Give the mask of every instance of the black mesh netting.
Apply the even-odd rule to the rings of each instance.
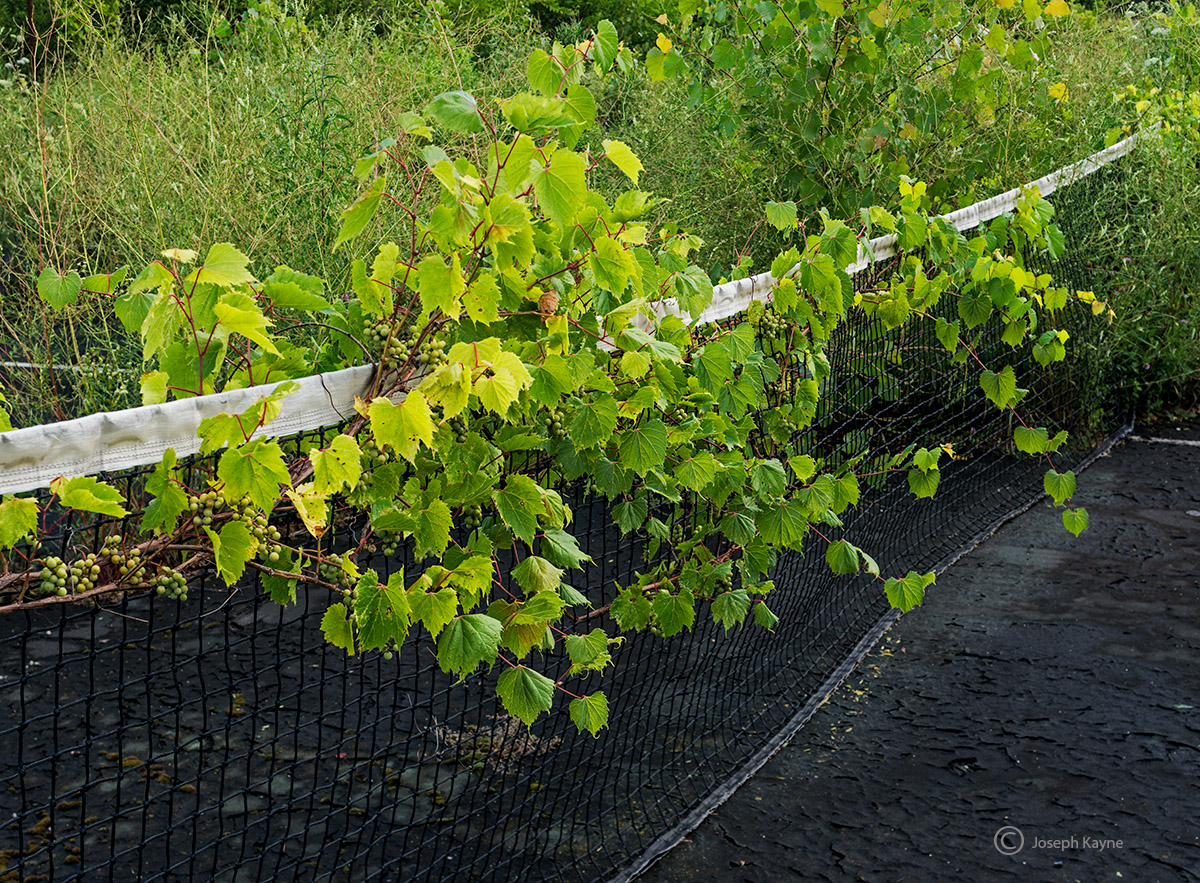
[[[700,610],[694,630],[672,640],[639,633],[614,650],[615,670],[591,675],[581,691],[606,690],[613,726],[596,738],[578,734],[562,706],[527,730],[496,707],[494,674],[457,683],[438,669],[428,635],[413,632],[397,657],[349,657],[325,643],[318,625],[329,594],[301,588],[296,605],[279,607],[251,579],[228,591],[218,578],[200,575],[183,604],[144,593],[14,612],[0,618],[0,880],[595,880],[620,872],[739,769],[801,708],[888,610],[880,584],[869,578],[833,577],[815,543],[809,555],[785,554],[775,570],[771,606],[782,619],[773,633],[747,624],[726,635]],[[977,365],[950,366],[928,323],[890,333],[862,319],[845,324],[828,349],[835,369],[805,443],[832,462],[869,448],[893,454],[911,443],[953,445],[954,459],[943,457],[941,489],[933,500],[915,500],[902,474],[870,488],[845,522],[845,536],[874,555],[886,575],[933,568],[995,520],[1038,495],[1046,463],[1013,454],[1011,414],[998,412],[979,394]],[[1057,462],[1075,464],[1116,426],[1121,414],[1103,395],[1105,376],[1085,331],[1093,320],[1080,312],[1071,322],[1075,359],[1045,372],[1030,360],[1019,372],[1031,390],[1020,411],[1031,424],[1068,428],[1073,440]],[[617,532],[603,500],[566,487],[579,539],[596,564],[573,581],[600,607],[635,576],[643,541]],[[118,526],[62,521],[45,552],[92,547]],[[1050,268],[1074,289],[1090,288],[1087,263],[1073,259]],[[1072,186],[1070,199],[1093,205],[1109,171]],[[403,564],[411,580],[418,566],[403,556],[365,561],[385,575]],[[1007,352],[993,327],[978,346],[982,354]],[[549,673],[566,664],[552,652],[536,665]],[[599,615],[576,623],[580,630],[615,625]],[[133,485],[140,475],[107,476]]]

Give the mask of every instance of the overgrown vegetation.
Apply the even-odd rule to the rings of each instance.
[[[772,262],[772,302],[753,301],[735,322],[704,321],[714,284],[693,260],[698,237],[653,218],[660,201],[640,188],[644,164],[626,143],[590,134],[601,110],[593,88],[637,65],[604,20],[588,41],[531,52],[524,69],[527,88],[496,103],[457,89],[438,94],[418,113],[399,110],[396,133],[354,163],[356,196],[340,214],[332,249],[366,240],[365,257],[349,261],[351,298],[331,297],[324,279],[281,265],[260,281],[235,245],[169,248],[131,279],[127,268],[83,278],[46,267],[37,279],[37,297],[51,310],[64,310],[86,294],[112,298],[117,318],[140,341],[143,398],[152,403],[283,381],[243,412],[210,416],[199,424],[200,453],[216,455],[212,467],[183,470],[169,449],[146,484],[127,492],[91,476],[56,478],[51,501],[6,496],[0,504],[0,545],[10,548],[0,578],[6,612],[150,587],[171,599],[187,600],[188,572],[209,565],[232,587],[252,568],[278,604],[296,604],[299,585],[331,595],[321,625],[327,640],[349,653],[396,650],[418,623],[434,638],[440,668],[462,678],[499,664],[496,692],[507,711],[529,725],[565,695],[575,726],[594,735],[610,724],[604,691],[583,692],[588,673],[607,670],[624,631],[679,635],[704,614],[727,630],[749,621],[769,629],[779,621],[768,605],[777,556],[818,546],[834,575],[873,575],[892,605],[905,611],[920,603],[933,573],[884,574],[868,552],[840,535],[843,513],[895,473],[917,499],[932,497],[940,485],[939,460],[972,440],[939,437],[893,451],[884,442],[856,450],[810,450],[805,434],[834,375],[826,348],[842,322],[862,313],[899,338],[911,325],[929,325],[951,371],[964,370],[982,399],[1012,419],[1011,447],[1046,460],[1044,484],[1072,534],[1087,529],[1087,511],[1069,507],[1076,477],[1053,466],[1068,433],[1030,424],[1017,371],[1025,351],[1049,371],[1068,356],[1063,310],[1073,301],[1107,312],[1090,292],[1073,293],[1025,266],[1025,257],[1061,258],[1064,241],[1050,204],[1033,190],[970,239],[930,211],[926,184],[902,177],[894,210],[869,206],[870,224],[895,235],[900,261],[873,286],[855,288],[846,271],[863,249],[861,234],[829,215]],[[355,417],[332,438],[289,455],[278,440],[255,433],[275,418],[298,378],[360,362],[364,350],[377,369]],[[561,491],[577,481],[608,500],[617,529],[645,537],[635,580],[591,599],[563,579],[592,560]],[[40,552],[38,533],[56,507],[126,520],[99,547],[70,560]],[[377,544],[392,552],[409,541],[419,573],[395,572],[385,581],[357,561]],[[321,540],[335,523],[360,525],[358,544],[338,555]],[[317,321],[333,335],[305,346],[277,332]],[[765,215],[780,232],[796,227],[797,205],[769,203]],[[602,168],[626,181],[611,199],[589,186]],[[292,514],[307,531],[284,536],[272,515]],[[590,624],[589,606],[609,614],[618,634]],[[999,326],[1002,346],[985,346],[985,330]]]
[[[1146,115],[1124,96],[1128,85],[1186,96],[1195,89],[1195,13],[1185,6],[1167,14],[1125,5],[1028,20],[1020,4],[997,3],[1005,36],[982,42],[979,76],[967,77],[977,61],[968,43],[910,84],[902,80],[936,39],[979,24],[984,3],[922,3],[877,67],[843,76],[844,107],[830,115],[838,89],[794,92],[783,81],[810,40],[790,39],[774,51],[734,55],[729,39],[764,21],[764,13],[729,5],[727,15],[695,1],[664,11],[652,4],[604,0],[579,5],[465,2],[399,8],[381,0],[286,5],[270,1],[221,7],[180,3],[61,7],[58,30],[70,35],[73,54],[48,77],[34,78],[19,26],[25,5],[7,15],[10,65],[0,83],[0,121],[9,136],[0,147],[0,275],[1,359],[47,366],[90,366],[99,370],[7,372],[8,396],[20,422],[31,423],[137,403],[128,370],[135,343],[86,302],[53,317],[28,299],[29,281],[45,266],[82,271],[140,262],[168,247],[196,247],[217,238],[233,238],[264,266],[287,264],[346,287],[345,267],[328,259],[334,213],[350,193],[352,160],[378,140],[395,133],[398,108],[419,106],[450,83],[482,96],[508,94],[530,49],[581,38],[598,17],[619,15],[666,41],[644,40],[652,75],[640,70],[608,81],[597,136],[620,138],[656,160],[647,170],[647,187],[671,195],[670,216],[705,241],[698,260],[714,280],[764,268],[785,238],[764,223],[758,208],[765,201],[798,201],[802,218],[820,206],[848,218],[863,205],[889,199],[900,173],[928,180],[935,211],[952,209],[1084,156]],[[1147,200],[1119,231],[1096,245],[1119,252],[1125,272],[1114,279],[1118,324],[1111,338],[1115,359],[1140,369],[1136,386],[1152,409],[1187,401],[1200,350],[1173,316],[1195,292],[1193,229],[1181,213],[1199,184],[1185,148],[1169,143],[1156,161],[1171,174],[1135,175]],[[854,6],[864,18],[854,27],[868,27],[874,6]],[[851,37],[845,11],[831,22]],[[39,27],[48,26],[50,8],[39,6]],[[601,193],[617,184],[611,177],[595,182]],[[818,114],[817,137],[804,129]]]

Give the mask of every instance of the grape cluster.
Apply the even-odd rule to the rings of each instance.
[[[544,421],[548,436],[553,439],[562,439],[566,437],[565,416],[562,410],[557,407],[549,411]]]
[[[445,339],[436,336],[432,336],[420,344],[419,350],[417,355],[418,361],[424,368],[433,369],[448,363],[449,359],[445,352]]]
[[[342,564],[344,556],[334,555],[320,562],[318,568],[318,572],[321,579],[329,583],[336,585],[349,583],[349,577],[343,569]]]
[[[252,534],[260,543],[271,545],[277,544],[281,538],[281,534],[278,528],[269,525],[267,514],[258,509],[248,496],[243,496],[233,505],[231,518],[235,521],[244,521]]]
[[[390,461],[391,457],[390,453],[382,449],[373,435],[368,435],[359,442],[364,462],[364,468],[369,469],[385,464]]]
[[[192,522],[196,527],[211,526],[214,513],[222,507],[224,502],[222,497],[216,491],[209,491],[191,498],[189,502],[189,509],[192,513]]]
[[[169,567],[163,567],[152,583],[155,587],[156,593],[172,600],[186,601],[188,585],[186,577]]]
[[[795,321],[777,312],[773,305],[768,305],[764,311],[759,321],[759,330],[763,337],[768,339],[785,340],[796,326]]]
[[[462,524],[469,529],[475,529],[482,526],[483,513],[482,506],[478,504],[465,506],[462,511]]]
[[[127,553],[122,550],[122,539],[114,534],[105,538],[104,546],[101,551],[101,555],[117,568],[122,580],[133,584],[140,583],[145,575],[145,565],[142,559],[142,552],[140,548],[135,547]]]
[[[465,418],[461,415],[449,419],[448,426],[454,434],[456,444],[464,444],[467,439],[467,424]]]
[[[380,544],[380,550],[383,555],[390,557],[396,554],[399,544],[401,536],[400,531],[388,530],[376,530],[374,533]]]
[[[69,574],[69,570],[65,563],[59,557],[49,556],[43,559],[44,567],[40,574],[40,579],[37,589],[37,594],[44,595],[55,595],[64,596],[68,594],[67,583]]]
[[[716,577],[714,584],[715,593],[721,593],[731,591],[733,587],[733,580],[731,574],[723,574]]]

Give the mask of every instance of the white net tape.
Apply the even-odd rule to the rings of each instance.
[[[53,479],[116,471],[159,462],[169,448],[182,458],[199,450],[197,430],[202,419],[221,413],[240,413],[276,387],[272,384],[120,411],[95,414],[83,418],[0,433],[0,493],[14,493],[46,487]],[[373,365],[364,365],[299,380],[300,388],[282,400],[282,413],[259,431],[258,435],[281,437],[334,424],[354,415],[354,399],[367,393],[373,374]],[[1043,196],[1092,173],[1131,151],[1138,140],[1136,134],[1073,165],[1068,165],[1024,187],[1009,191],[943,216],[963,232],[1012,211],[1023,191],[1035,185]],[[745,310],[752,300],[768,300],[775,280],[768,272],[716,286],[711,304],[695,322],[699,324],[720,321]],[[895,254],[895,237],[891,235],[870,240],[870,253],[860,247],[858,260],[846,270],[850,275]]]

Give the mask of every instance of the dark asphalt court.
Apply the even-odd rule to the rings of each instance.
[[[1200,881],[1200,447],[1128,440],[1081,475],[1075,503],[1088,507],[1092,528],[1075,540],[1046,502],[1036,506],[949,569],[930,590],[925,606],[905,615],[788,746],[640,880],[831,881]],[[1200,439],[1195,420],[1188,429],[1169,425],[1138,429],[1136,436]]]

